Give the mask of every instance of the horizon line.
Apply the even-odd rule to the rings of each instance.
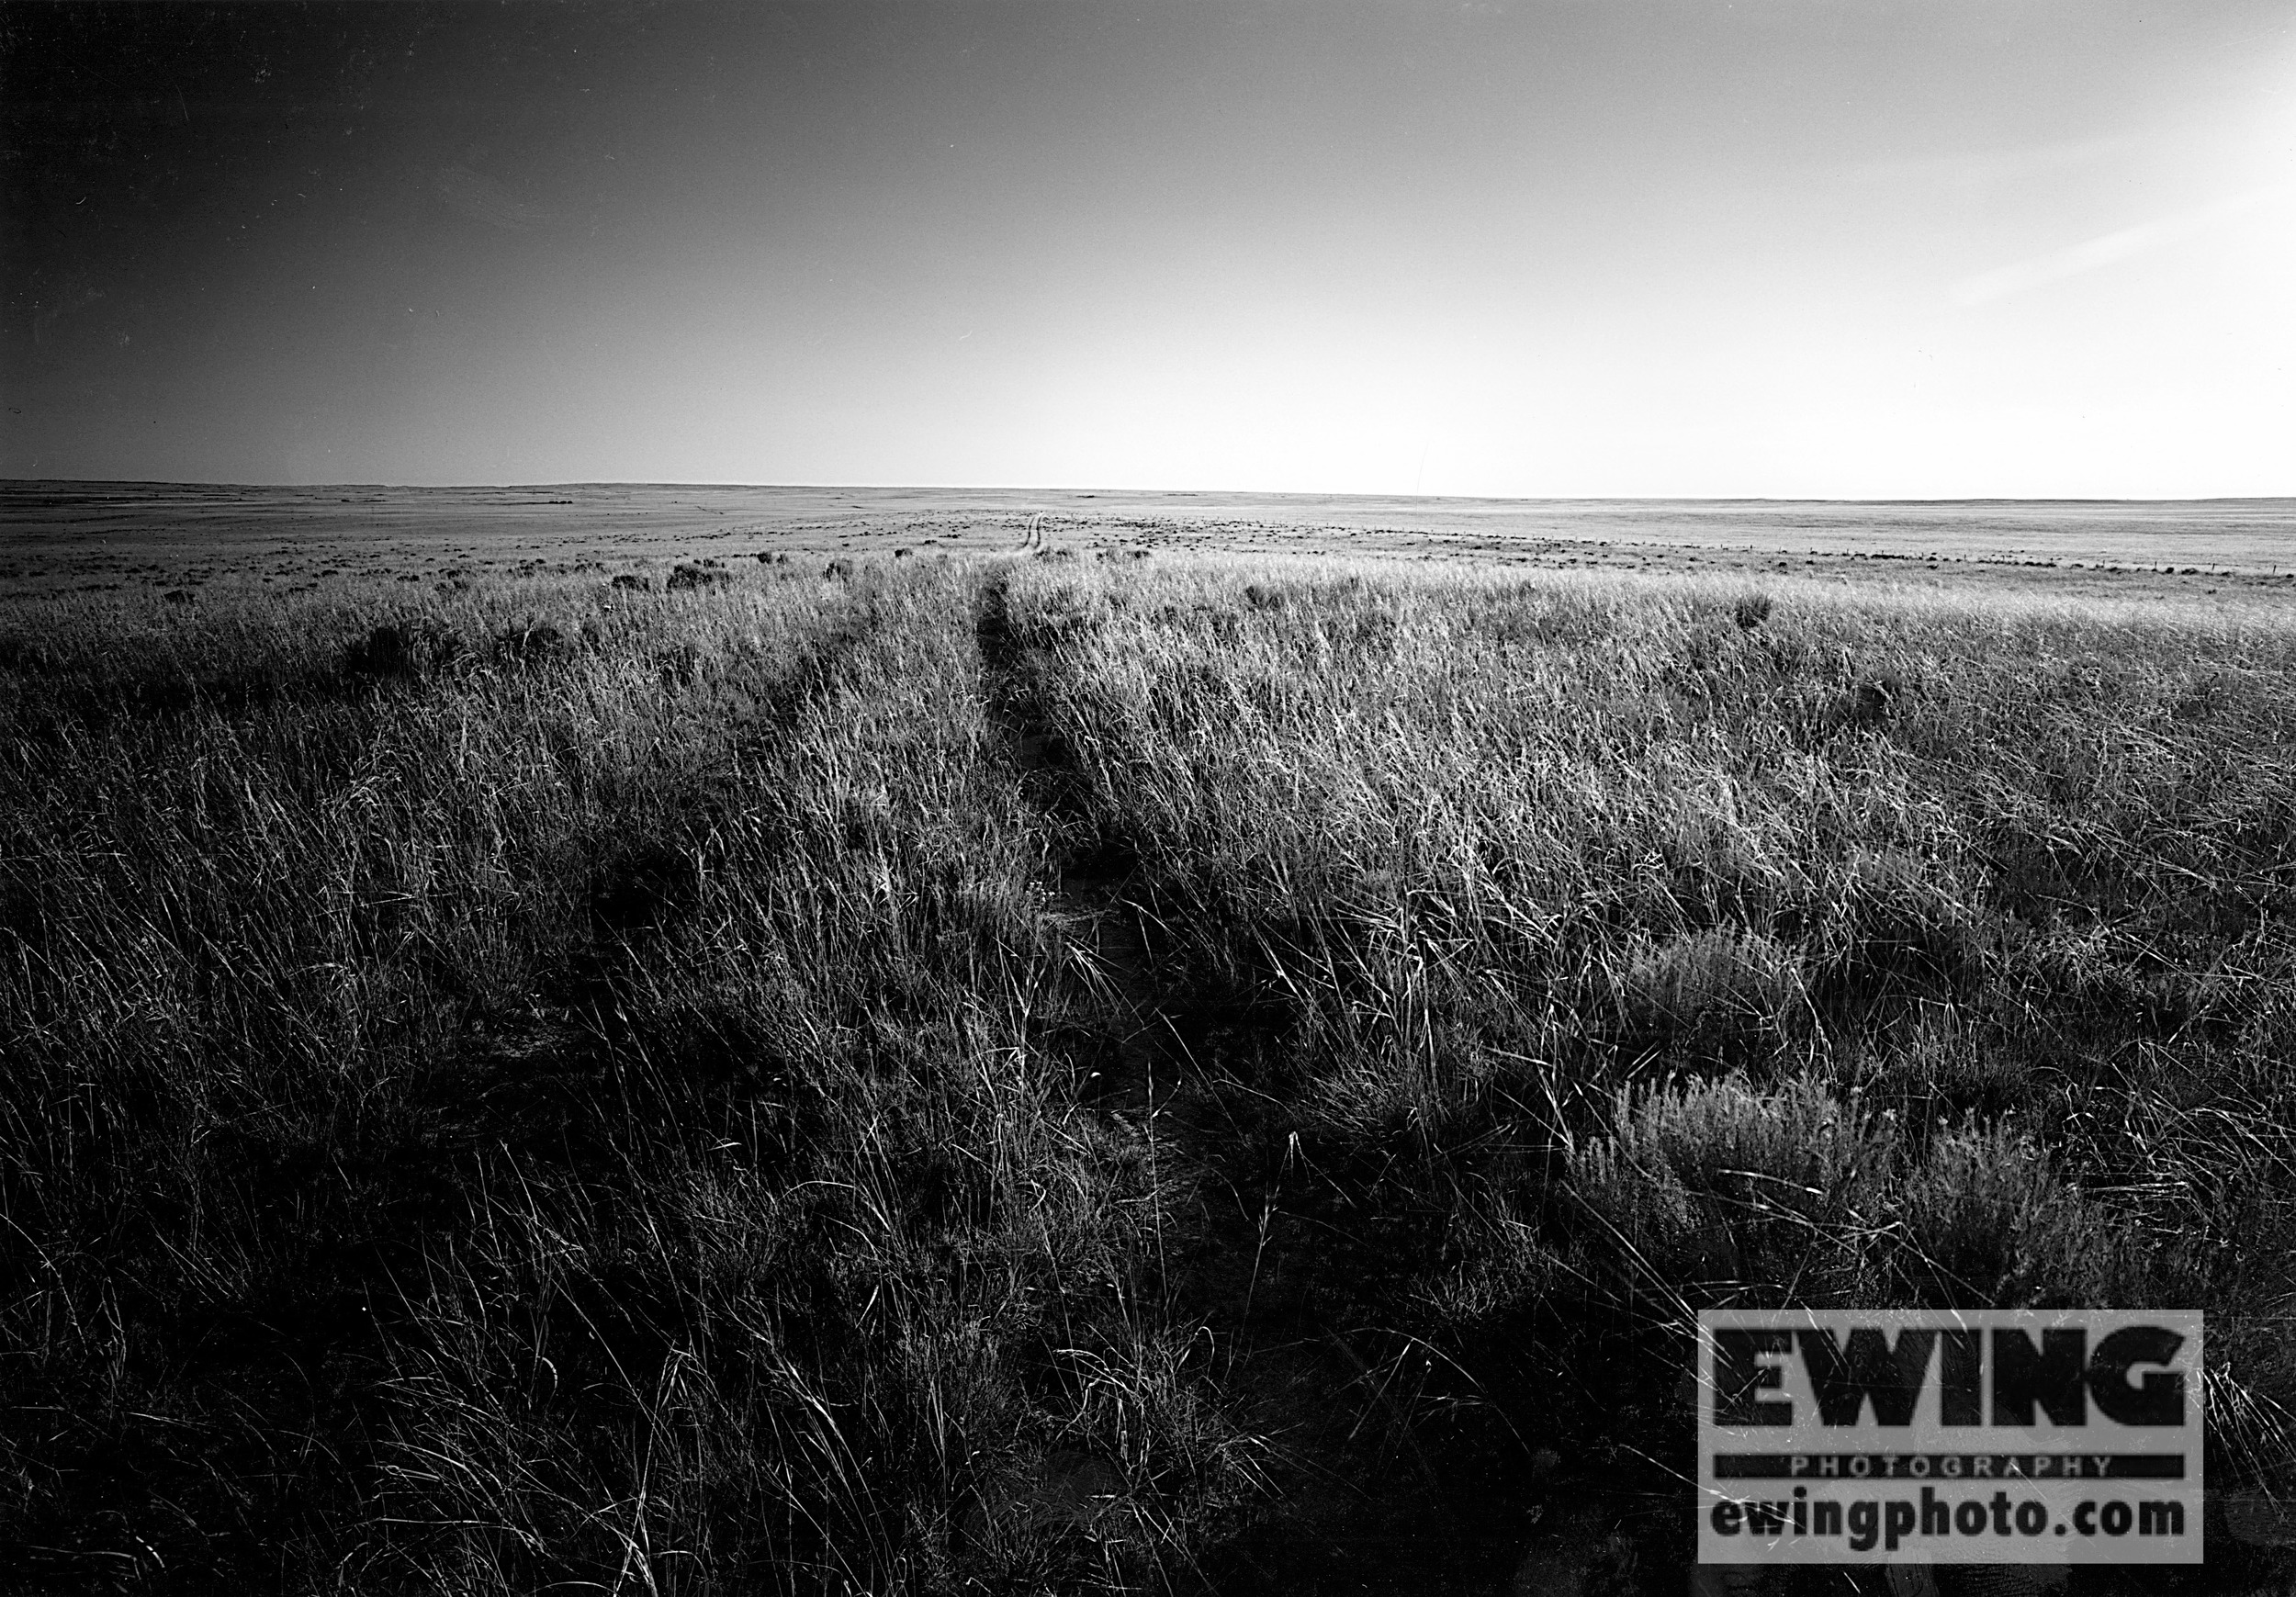
[[[1855,497],[1844,496],[1587,494],[1559,495],[1458,494],[1360,490],[1210,489],[932,483],[766,482],[658,479],[580,479],[436,483],[343,481],[318,483],[256,482],[188,478],[106,478],[0,476],[0,489],[49,486],[91,489],[192,489],[274,492],[374,491],[396,492],[529,491],[544,489],[656,489],[1174,496],[1207,498],[1392,500],[1494,504],[1892,505],[2189,504],[2256,504],[2296,502],[2296,493],[2167,496],[2054,495],[1992,495]]]

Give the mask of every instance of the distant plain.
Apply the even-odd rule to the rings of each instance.
[[[0,585],[51,591],[242,578],[289,588],[337,574],[398,577],[627,565],[771,553],[815,557],[985,552],[1014,547],[1033,520],[1056,543],[1075,548],[1313,555],[1685,572],[1784,571],[1835,579],[1863,576],[1917,585],[2040,586],[2054,593],[2269,595],[2296,586],[2296,500],[1848,501],[1483,499],[1106,490],[580,484],[446,488],[316,487],[18,481],[0,483]]]

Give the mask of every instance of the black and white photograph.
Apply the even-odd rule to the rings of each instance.
[[[2296,1592],[2296,0],[0,0],[0,1592],[414,1597],[2288,1597]]]

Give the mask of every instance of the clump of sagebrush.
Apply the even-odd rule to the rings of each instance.
[[[1725,1057],[1734,1052],[1757,1052],[1763,1057],[1774,1056],[1786,1031],[1799,1021],[1809,1007],[1796,954],[1770,936],[1742,927],[1710,926],[1637,947],[1627,955],[1622,1000],[1628,1026],[1635,1034],[1691,1057]]]
[[[2145,1260],[2111,1211],[2066,1183],[2032,1142],[2000,1126],[1948,1128],[1921,1142],[1903,1136],[1894,1109],[1876,1112],[1808,1077],[1761,1093],[1734,1079],[1622,1093],[1611,1131],[1583,1146],[1572,1162],[1573,1188],[1594,1223],[1581,1238],[1590,1265],[1623,1268],[1628,1291],[1693,1310],[1703,1300],[1750,1306],[2034,1308],[2141,1306],[2151,1288],[2184,1286],[2159,1260]]]
[[[2288,979],[2296,963],[2285,841],[2296,815],[2296,628],[2275,613],[2065,606],[1780,584],[1759,604],[1712,582],[1214,561],[1015,575],[1008,601],[1097,828],[1124,847],[1192,987],[1257,1006],[1260,1034],[1233,1099],[1257,1146],[1296,1137],[1298,1201],[1353,1219],[1360,1243],[1331,1287],[1367,1315],[1428,1313],[1458,1345],[1568,1296],[1579,1376],[1601,1362],[1610,1329],[1650,1323],[1653,1282],[1670,1282],[1675,1320],[1701,1303],[1739,1299],[2073,1302],[2147,1293],[2237,1316],[2285,1299],[2296,1225],[2282,1196],[2296,1163]],[[2132,1264],[2132,1238],[2173,1243],[2156,1271]],[[1538,1393],[1492,1389],[1535,1431]],[[1686,1069],[1729,1078],[1657,1090],[1653,1079]]]
[[[0,1252],[27,1289],[0,1308],[13,1399],[59,1421],[6,1431],[0,1514],[43,1579],[342,1580],[477,1592],[583,1581],[699,1590],[934,1590],[1020,1562],[1090,1586],[1178,1568],[1250,1471],[1184,1327],[1165,1322],[1150,1261],[1173,1196],[1128,1132],[1081,1110],[1039,1041],[1074,959],[1037,907],[1046,840],[1010,783],[982,701],[971,577],[943,569],[818,590],[713,580],[640,603],[576,582],[478,583],[411,602],[395,588],[181,610],[17,606],[0,623],[11,756],[0,770],[0,1188],[10,1220]],[[1081,1457],[1091,1501],[1069,1513],[1013,1487]]]
[[[1736,1080],[1620,1092],[1612,1130],[1582,1148],[1571,1163],[1572,1187],[1592,1220],[1581,1243],[1590,1259],[1625,1273],[1624,1291],[1685,1301],[1685,1294],[1716,1290],[1751,1294],[1754,1302],[1840,1306],[1874,1288],[1864,1257],[1896,1153],[1890,1127],[1840,1101],[1819,1082],[1805,1078],[1772,1093],[1756,1093]]]

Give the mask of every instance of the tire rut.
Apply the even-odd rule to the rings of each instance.
[[[1045,912],[1068,949],[1068,988],[1090,1034],[1080,1101],[1145,1135],[1169,1175],[1181,1175],[1195,1189],[1192,1218],[1169,1237],[1165,1310],[1210,1333],[1222,1405],[1264,1443],[1275,1494],[1204,1570],[1211,1590],[1258,1588],[1294,1593],[1342,1589],[1401,1596],[1487,1588],[1521,1553],[1521,1531],[1463,1522],[1447,1508],[1411,1419],[1389,1396],[1404,1369],[1379,1340],[1333,1329],[1332,1276],[1350,1268],[1337,1218],[1300,1208],[1300,1175],[1255,1169],[1249,1136],[1232,1120],[1226,1070],[1255,1074],[1252,1061],[1284,1031],[1283,1018],[1210,1000],[1176,984],[1162,927],[1142,899],[1138,862],[1103,836],[1072,750],[1043,706],[1042,655],[1011,611],[1005,578],[992,574],[984,584],[975,624],[989,719],[1002,735],[1019,789],[1053,837]],[[1387,1501],[1398,1485],[1425,1501],[1406,1530]]]
[[[1002,579],[993,579],[985,590],[975,630],[987,680],[985,695],[990,722],[1001,730],[1024,797],[1047,819],[1055,840],[1047,888],[1047,916],[1070,950],[1067,963],[1097,1040],[1083,1096],[1093,1107],[1131,1116],[1163,1113],[1178,1085],[1176,1056],[1186,1057],[1167,1008],[1142,909],[1125,894],[1133,871],[1131,860],[1098,840],[1065,741],[1043,714],[1027,647],[1015,634]],[[1031,523],[1032,542],[1041,536]]]

